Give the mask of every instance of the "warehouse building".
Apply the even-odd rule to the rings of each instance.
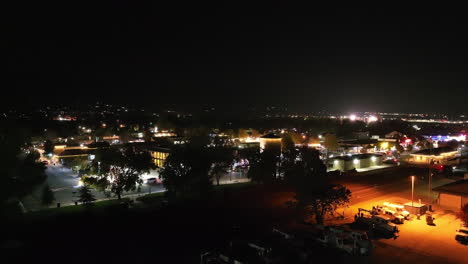
[[[359,169],[370,168],[374,166],[378,166],[382,165],[382,155],[374,154],[357,154],[355,155],[350,155],[334,157],[329,159],[328,170],[339,170],[343,172],[354,169]]]
[[[468,203],[468,179],[458,181],[454,182],[434,188],[432,189],[439,193],[438,202],[439,206],[445,209],[456,211],[460,210],[463,205]]]

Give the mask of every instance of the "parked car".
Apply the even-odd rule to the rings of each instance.
[[[468,227],[462,227],[456,231],[455,240],[463,244],[468,244]]]
[[[398,164],[398,160],[394,158],[390,159],[388,159],[382,162],[385,164],[396,164],[394,165]]]
[[[445,165],[439,164],[432,164],[431,167],[433,171],[436,175],[448,176],[452,175],[453,171],[453,170],[452,166]]]
[[[147,184],[158,184],[162,183],[161,180],[155,177],[151,177],[153,178],[148,178],[146,181]]]

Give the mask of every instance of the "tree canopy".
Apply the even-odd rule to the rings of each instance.
[[[173,148],[166,160],[160,174],[163,180],[164,185],[170,198],[175,198],[190,195],[201,197],[205,196],[209,194],[212,186],[212,180],[209,173],[212,163],[210,157],[211,157],[207,148],[202,146],[189,144]]]
[[[108,190],[116,195],[120,199],[123,192],[127,192],[131,190],[135,190],[137,186],[142,184],[141,174],[149,173],[151,169],[155,169],[156,167],[150,154],[146,152],[138,152],[130,147],[125,149],[101,149],[97,152],[96,157],[93,161],[90,167],[90,174],[95,176],[88,176],[84,177],[84,182],[93,186],[102,191]]]
[[[328,214],[333,214],[337,208],[344,206],[348,203],[351,193],[347,188],[341,185],[329,183],[327,177],[327,171],[325,166],[319,157],[319,154],[317,150],[308,148],[303,148],[300,152],[300,161],[296,163],[287,178],[288,182],[292,185],[296,193],[296,199],[298,207],[312,212],[318,224],[323,224],[325,216]]]
[[[27,137],[17,131],[0,127],[0,209],[10,202],[19,201],[26,196],[30,194],[41,184],[46,180],[45,165],[39,162],[40,154],[32,148]]]

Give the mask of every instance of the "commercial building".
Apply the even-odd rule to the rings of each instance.
[[[439,148],[434,148],[421,150],[414,153],[410,154],[410,158],[408,159],[408,163],[415,164],[422,164],[426,165],[433,161],[434,163],[445,164],[451,160],[457,157],[458,151],[450,147],[443,147]]]
[[[260,144],[260,150],[261,152],[266,151],[277,154],[278,156],[281,154],[282,146],[282,138],[272,133],[263,136],[259,138]]]
[[[163,167],[164,163],[164,162],[169,155],[170,153],[170,149],[168,148],[156,147],[154,147],[149,150],[151,155],[151,156],[154,160],[155,165],[160,168]]]
[[[376,166],[382,165],[382,155],[374,154],[357,154],[355,155],[350,155],[335,157],[329,159],[328,166],[328,170],[339,170],[343,172],[354,169],[359,169],[370,168]]]
[[[138,143],[140,142],[136,143],[131,143],[126,145],[126,146],[131,147],[138,151],[140,151],[149,152],[154,161],[155,165],[160,168],[163,167],[164,163],[166,159],[169,155],[171,151],[173,145],[169,143],[164,144],[160,144],[157,142],[146,142]]]
[[[434,188],[433,190],[439,193],[438,199],[438,203],[442,208],[455,211],[458,211],[463,205],[468,204],[468,179],[458,181],[454,182]]]
[[[378,140],[374,139],[355,139],[351,140],[343,140],[339,141],[339,152],[349,154],[357,154],[362,153],[375,152],[377,149],[378,144]]]

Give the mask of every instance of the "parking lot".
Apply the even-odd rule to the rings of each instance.
[[[456,218],[454,212],[444,210],[435,205],[433,207],[434,226],[427,225],[424,215],[418,221],[416,217],[398,226],[399,231],[397,239],[380,239],[375,241],[375,251],[371,258],[380,263],[412,263],[416,260],[426,259],[425,263],[467,263],[468,247],[459,243],[455,239],[456,230],[460,227],[461,221]],[[411,201],[411,186],[408,175],[416,175],[417,181],[414,191],[414,198],[417,203],[420,198],[424,204],[428,199],[428,191],[427,178],[421,178],[425,171],[412,171],[405,176],[405,170],[401,170],[381,176],[381,178],[368,178],[343,181],[350,181],[347,185],[353,193],[350,205],[345,211],[346,218],[343,222],[353,221],[352,216],[358,212],[358,208],[370,209],[374,206],[389,202],[403,204]],[[449,179],[438,177],[433,179],[433,187],[451,182]],[[433,197],[437,197],[437,193],[432,193]]]

